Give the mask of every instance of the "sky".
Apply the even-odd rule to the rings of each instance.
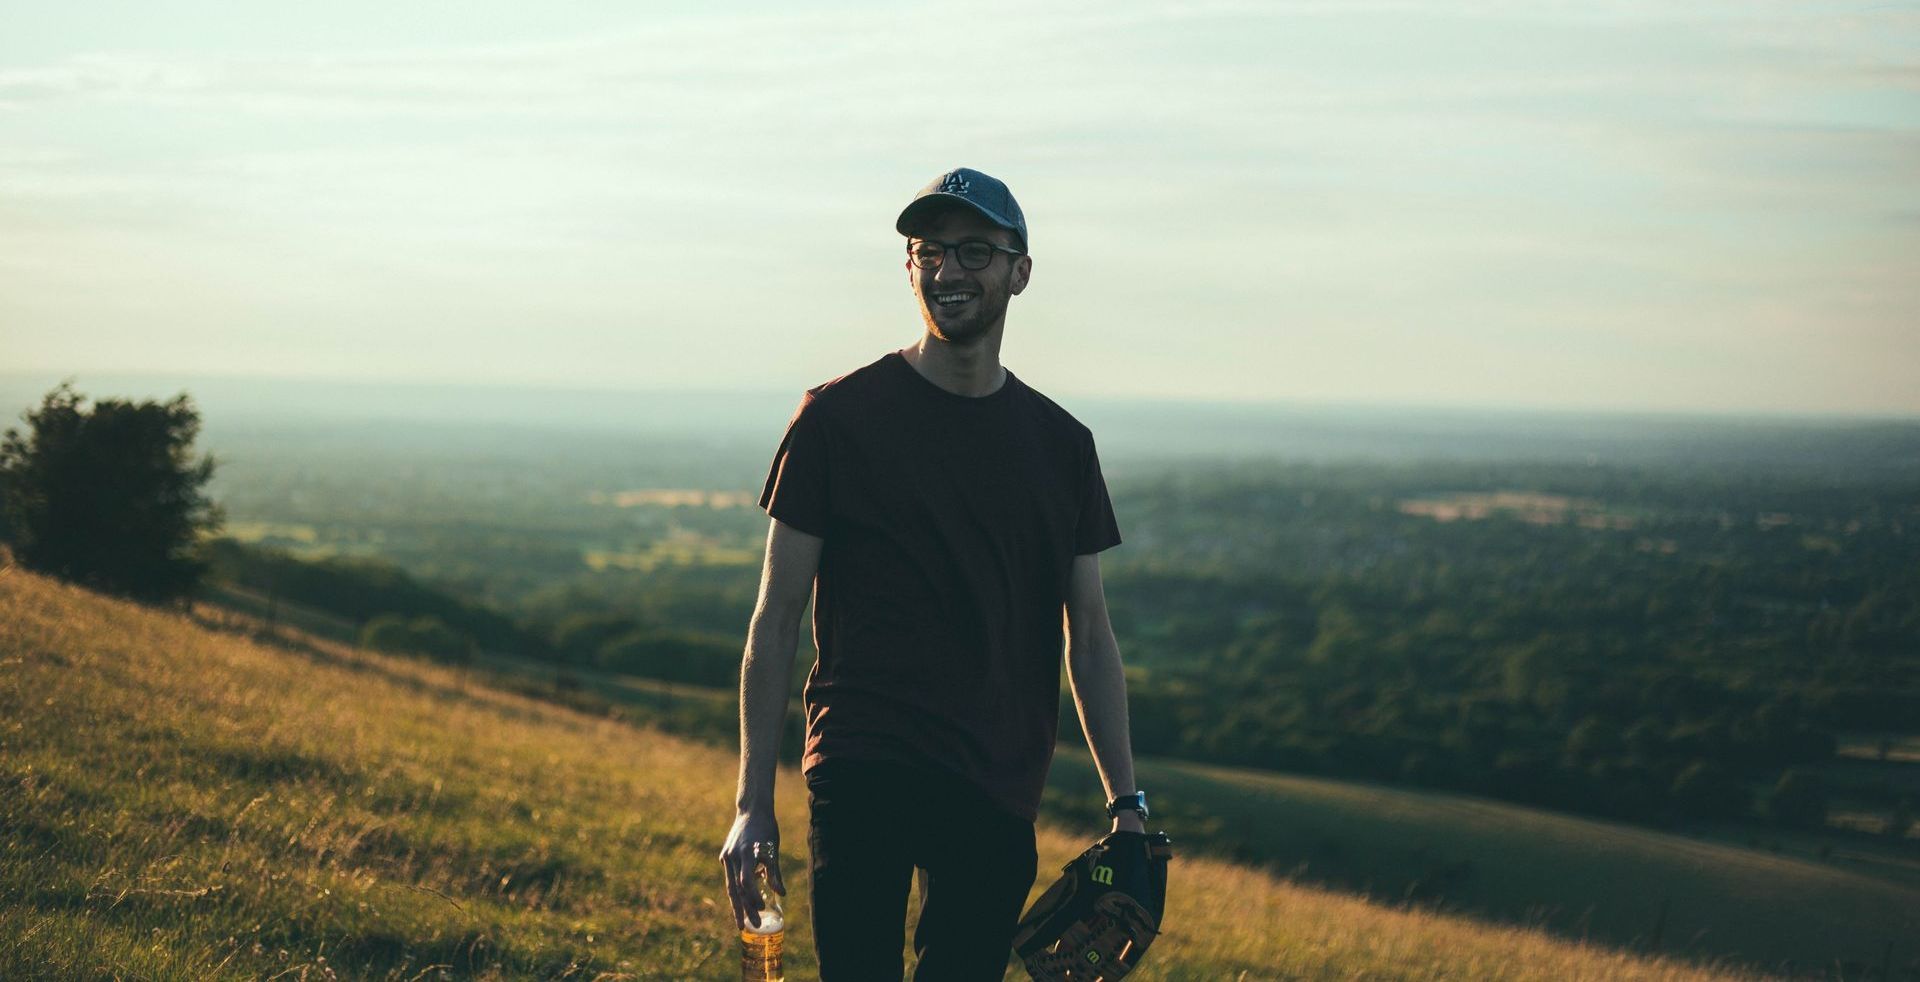
[[[1031,225],[1033,284],[1010,308],[1003,363],[1053,395],[1311,404],[1914,416],[1920,405],[1920,3],[1281,0],[1269,3],[505,3],[0,2],[0,372],[70,375],[157,374],[425,382],[650,391],[690,388],[798,392],[921,336],[893,218],[920,187],[953,166],[972,166],[1009,182]]]

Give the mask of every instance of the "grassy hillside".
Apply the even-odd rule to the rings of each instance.
[[[1536,924],[1566,935],[1689,955],[1728,955],[1753,964],[1829,968],[1850,979],[1890,958],[1895,966],[1914,958],[1920,931],[1920,889],[1879,875],[1626,825],[1451,794],[1158,760],[1142,760],[1137,767],[1141,782],[1167,804],[1167,822],[1219,854],[1294,874],[1296,880],[1333,884],[1383,897],[1421,900],[1514,922]],[[1055,765],[1049,789],[1090,788],[1098,799],[1098,779],[1085,755],[1061,755]],[[1063,794],[1056,808],[1086,809],[1088,796]]]
[[[1802,842],[1798,858],[1742,846],[1743,837],[1719,842],[1455,794],[1145,758],[1136,769],[1185,853],[1204,853],[1307,882],[1394,901],[1408,900],[1498,921],[1542,927],[1555,934],[1697,959],[1728,958],[1767,967],[1792,965],[1848,978],[1893,965],[1920,979],[1920,948],[1903,940],[1920,935],[1920,892],[1911,873],[1883,855],[1837,851],[1829,862],[1813,861],[1818,849]],[[552,666],[508,655],[479,658],[498,684],[655,725],[712,744],[731,744],[735,730],[735,696],[729,692],[585,670],[569,671],[567,687],[556,691]],[[1099,811],[1101,788],[1085,750],[1063,742],[1050,775],[1042,815],[1072,825]],[[797,760],[802,716],[796,702],[782,750]]]
[[[1889,963],[1920,979],[1920,947],[1904,940],[1920,936],[1920,894],[1911,872],[1891,865],[1884,856],[1836,854],[1830,863],[1814,861],[1815,848],[1800,848],[1801,858],[1743,846],[1450,793],[1144,758],[1135,765],[1165,823],[1188,854],[1198,851],[1306,882],[1394,901],[1411,900],[1502,922],[1532,925],[1569,937],[1701,959],[1721,957],[1761,966],[1797,965],[1851,978]],[[735,713],[732,693],[581,670],[560,697],[641,718],[713,744],[732,740]],[[1096,813],[1104,799],[1086,751],[1062,743],[1050,775],[1042,815],[1070,825]],[[551,668],[501,656],[482,660],[506,685],[551,694]],[[797,758],[801,714],[795,709],[783,749]]]
[[[0,580],[0,977],[693,979],[738,977],[715,853],[730,816],[732,753],[487,687],[454,669],[377,656],[318,640],[257,644],[211,610],[191,616],[141,609],[11,569]],[[1390,910],[1216,861],[1179,860],[1168,930],[1139,979],[1710,979],[1724,975],[1434,914]],[[795,913],[792,977],[812,976],[806,916],[802,787],[790,771],[780,783]],[[1042,828],[1043,870],[1064,862],[1087,832]]]

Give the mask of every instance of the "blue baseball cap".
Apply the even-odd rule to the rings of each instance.
[[[911,236],[934,212],[956,204],[968,207],[998,226],[1014,232],[1023,251],[1028,247],[1027,228],[1023,213],[1007,186],[997,179],[971,168],[956,168],[926,184],[900,214],[896,222],[896,229],[901,235]]]

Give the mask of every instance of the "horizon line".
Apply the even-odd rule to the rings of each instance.
[[[1492,414],[1550,416],[1704,418],[1725,421],[1765,419],[1834,422],[1920,424],[1920,410],[1874,410],[1783,408],[1668,407],[1518,404],[1288,398],[1211,398],[1100,393],[1071,389],[1052,389],[1073,400],[1113,406],[1149,406],[1209,410],[1257,410]],[[794,389],[661,385],[642,387],[603,382],[565,383],[543,380],[412,378],[394,377],[215,372],[182,372],[109,370],[93,372],[0,369],[0,382],[72,383],[81,394],[92,400],[83,380],[88,377],[110,380],[177,380],[181,382],[262,383],[400,389],[604,396],[744,396],[797,399],[806,386]]]

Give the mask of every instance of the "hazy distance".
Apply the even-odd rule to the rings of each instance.
[[[1514,411],[1428,407],[1234,403],[1086,397],[1059,400],[1094,431],[1103,459],[1116,466],[1183,458],[1276,458],[1319,461],[1550,460],[1606,464],[1826,469],[1840,479],[1876,474],[1920,474],[1920,419],[1909,416]],[[460,456],[551,450],[591,456],[599,446],[612,455],[631,445],[705,447],[735,463],[726,473],[748,482],[773,452],[801,392],[700,390],[638,392],[505,386],[322,382],[307,380],[93,375],[75,377],[75,389],[92,398],[164,399],[186,391],[203,413],[203,446],[218,452],[239,445],[294,451],[307,440]],[[0,407],[11,425],[61,379],[50,375],[0,374]]]

